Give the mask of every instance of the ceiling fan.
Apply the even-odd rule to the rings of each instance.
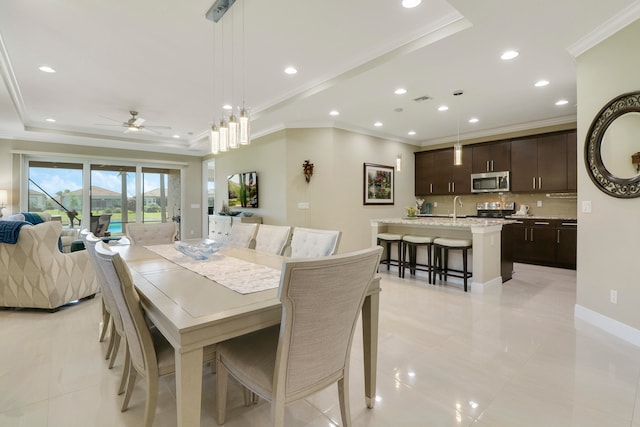
[[[130,110],[131,117],[126,121],[118,125],[112,124],[107,124],[97,123],[97,125],[106,126],[120,126],[126,128],[124,133],[145,131],[154,133],[159,135],[160,133],[153,129],[171,129],[171,126],[148,125],[144,125],[145,119],[138,117],[138,111]],[[103,116],[101,117],[118,122],[120,121],[118,120]]]

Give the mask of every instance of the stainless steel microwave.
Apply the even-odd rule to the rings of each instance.
[[[510,191],[510,175],[509,171],[504,171],[500,172],[492,172],[471,174],[471,189],[472,193],[493,192],[497,192]]]

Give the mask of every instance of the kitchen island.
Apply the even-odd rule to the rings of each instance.
[[[472,248],[470,255],[469,268],[473,274],[471,282],[471,292],[481,293],[491,288],[497,288],[505,281],[511,279],[512,263],[512,256],[509,243],[510,239],[505,239],[503,235],[503,226],[517,222],[512,220],[473,218],[391,218],[371,220],[372,234],[372,246],[377,244],[376,234],[386,232],[395,234],[468,239],[472,239]],[[450,268],[462,269],[462,259],[453,251],[450,255]],[[426,255],[417,254],[423,261],[417,262],[425,262]]]

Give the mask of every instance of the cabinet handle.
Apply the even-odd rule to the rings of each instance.
[[[534,237],[533,233],[534,229],[533,228],[529,229],[531,230],[531,234],[530,232],[531,237],[530,241],[532,242],[534,241]]]
[[[560,241],[560,230],[557,230],[557,242],[559,245]]]
[[[524,240],[526,241],[528,240],[527,235],[527,228],[524,228]]]
[[[448,191],[450,194],[451,190],[451,182],[448,182]]]
[[[487,159],[486,164],[486,170],[489,171],[490,171],[489,159],[488,161]]]
[[[536,182],[535,177],[533,177],[533,181],[532,185],[533,189],[536,189]]]
[[[433,185],[434,184],[430,183],[430,193],[433,193]]]
[[[455,182],[453,182],[452,185],[452,192],[455,193]]]
[[[491,170],[493,173],[494,169],[494,162],[495,161],[491,160]]]
[[[541,189],[541,177],[538,177],[538,189]]]
[[[533,223],[536,225],[548,225],[551,223],[547,222],[544,222],[540,221],[540,222],[537,221]]]
[[[562,226],[577,226],[577,223],[563,223],[565,222],[561,223]]]

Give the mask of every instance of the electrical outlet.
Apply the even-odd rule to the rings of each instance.
[[[543,203],[541,200],[538,200],[537,203],[537,207],[542,207]]]
[[[433,204],[433,207],[437,207],[438,205],[437,201],[436,203],[435,201]]]
[[[610,302],[613,304],[617,304],[618,296],[617,290],[610,290]]]
[[[309,209],[309,202],[299,202],[298,205],[298,209]]]
[[[591,213],[592,211],[592,206],[591,201],[582,201],[582,212],[585,213]]]

